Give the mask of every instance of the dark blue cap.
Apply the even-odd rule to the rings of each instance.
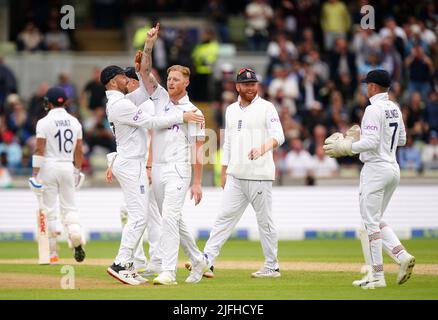
[[[106,85],[111,79],[120,74],[125,74],[123,69],[121,67],[113,65],[109,66],[108,66],[102,70],[100,78],[101,83],[104,85]]]
[[[365,79],[362,80],[363,83],[374,83],[381,86],[386,88],[390,87],[391,83],[391,79],[389,74],[386,70],[380,69],[369,71]]]
[[[254,82],[258,82],[258,80],[255,71],[249,68],[244,68],[240,69],[237,75],[236,81],[237,83]]]
[[[124,71],[125,75],[129,78],[134,79],[138,81],[139,79],[135,71],[135,68],[133,67],[126,67]]]
[[[56,86],[58,87],[53,87],[48,90],[46,95],[48,102],[53,104],[55,106],[60,106],[64,105],[68,98],[66,94],[64,89],[62,87]]]

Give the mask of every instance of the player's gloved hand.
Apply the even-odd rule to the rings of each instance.
[[[353,125],[352,127],[348,129],[346,133],[346,137],[344,138],[351,138],[353,142],[359,141],[360,139],[360,126],[358,125]]]
[[[79,169],[75,168],[74,171],[74,180],[75,190],[79,190],[83,184],[85,179],[85,175],[81,172],[80,171]]]
[[[28,184],[31,190],[36,194],[42,194],[44,190],[44,186],[42,182],[35,177],[32,177],[28,179]]]
[[[335,133],[327,138],[323,147],[325,154],[332,158],[336,158],[345,156],[349,156],[353,155],[352,149],[352,145],[353,141],[351,137],[344,138],[341,133]]]

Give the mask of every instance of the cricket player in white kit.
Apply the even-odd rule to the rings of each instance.
[[[79,220],[77,208],[75,202],[75,185],[79,184],[83,156],[82,149],[82,127],[78,120],[67,112],[64,107],[67,97],[65,92],[60,86],[49,89],[45,98],[46,106],[49,110],[48,114],[37,122],[36,129],[36,148],[32,160],[33,173],[29,181],[29,185],[34,192],[42,192],[43,203],[47,210],[50,254],[52,263],[57,263],[57,255],[56,204],[57,199],[59,195],[61,221],[67,233],[69,246],[74,250],[74,259],[79,262],[84,261],[85,253],[82,247],[85,243],[83,231]]]
[[[152,189],[149,189],[149,208],[148,221],[146,231],[149,248],[149,253],[150,261],[148,262],[144,252],[143,243],[143,239],[141,239],[137,248],[134,254],[134,266],[136,271],[142,276],[151,276],[159,273],[161,268],[161,258],[158,254],[158,247],[161,234],[161,218]],[[128,88],[128,92],[130,93],[136,90],[140,87],[140,79],[136,73],[140,70],[141,56],[141,50],[136,56],[136,67],[129,67],[124,70],[125,74],[129,79]],[[112,183],[112,168],[114,161],[117,156],[116,152],[107,154],[108,166],[106,173],[106,180],[108,183]],[[126,203],[123,203],[120,208],[120,215],[122,226],[124,228],[127,223],[128,219],[128,213]],[[154,105],[146,100],[143,104],[145,104],[145,110],[147,110],[149,114],[154,115]],[[151,163],[148,163],[146,167],[149,185],[151,184]],[[151,133],[149,131],[148,136],[150,137]]]
[[[112,126],[116,141],[118,155],[113,164],[113,172],[120,184],[125,197],[128,213],[128,222],[123,230],[120,248],[113,264],[106,270],[110,275],[125,284],[136,285],[148,281],[136,273],[133,265],[134,253],[145,230],[147,222],[148,208],[148,194],[149,184],[147,180],[146,173],[147,133],[147,128],[163,128],[189,121],[204,121],[203,116],[199,116],[192,112],[180,112],[164,117],[156,117],[149,115],[142,102],[147,101],[147,94],[142,86],[137,90],[128,94],[127,85],[129,81],[122,68],[115,66],[108,66],[101,72],[101,81],[105,86],[108,100],[106,109],[109,122]]]
[[[367,90],[371,105],[367,106],[362,120],[360,130],[357,125],[350,128],[345,138],[341,133],[336,133],[326,139],[324,147],[325,153],[331,157],[351,156],[360,153],[360,159],[364,164],[360,176],[360,187],[359,191],[360,211],[362,219],[369,241],[361,241],[366,262],[370,267],[370,271],[363,279],[354,281],[353,285],[366,289],[380,287],[386,287],[383,268],[382,247],[388,253],[400,264],[397,283],[401,284],[407,281],[411,275],[416,259],[405,250],[393,230],[381,219],[400,180],[400,171],[396,158],[396,152],[397,146],[403,146],[406,142],[406,133],[401,111],[396,103],[389,100],[388,93],[390,85],[390,76],[386,70],[371,70],[364,81],[367,85]]]
[[[277,111],[272,103],[258,96],[258,82],[255,72],[248,68],[243,68],[238,72],[236,87],[239,94],[238,101],[227,107],[225,117],[225,138],[223,147],[222,170],[222,185],[224,189],[221,211],[216,220],[203,252],[208,256],[209,261],[213,264],[214,260],[219,254],[220,249],[228,238],[248,205],[251,204],[255,211],[260,235],[261,244],[265,258],[264,267],[251,275],[256,278],[269,277],[281,277],[277,256],[278,246],[278,237],[272,215],[272,182],[275,178],[275,167],[272,150],[284,143],[284,136],[282,126]]]
[[[202,200],[201,184],[202,172],[202,159],[198,159],[202,154],[198,151],[202,146],[205,133],[204,124],[189,123],[181,125],[176,125],[163,129],[154,129],[152,135],[152,188],[162,215],[162,231],[159,248],[162,255],[162,271],[152,282],[158,285],[176,285],[176,273],[179,247],[180,243],[193,264],[192,270],[185,282],[190,283],[196,283],[200,281],[204,272],[210,268],[207,259],[198,248],[195,241],[182,217],[182,210],[187,192],[190,186],[191,178],[191,164],[194,163],[194,177],[191,189],[191,197],[195,199],[195,206]],[[160,116],[169,115],[196,108],[189,100],[186,90],[189,83],[190,71],[187,67],[175,65],[168,68],[167,91],[156,82],[155,78],[151,75],[150,80],[145,82],[153,83],[153,90],[148,90],[155,105],[155,114]],[[151,52],[159,31],[158,23],[146,40],[143,58],[146,62],[145,65],[151,69]]]

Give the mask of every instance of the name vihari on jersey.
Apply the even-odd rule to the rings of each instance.
[[[54,120],[56,127],[62,127],[71,126],[70,121],[70,120],[65,119],[63,120]]]

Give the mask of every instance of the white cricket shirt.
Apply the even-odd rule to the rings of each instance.
[[[82,127],[78,120],[67,112],[63,107],[58,107],[50,110],[46,116],[38,121],[36,127],[36,137],[46,139],[46,143],[44,156],[46,160],[65,162],[74,162],[74,152],[78,139],[82,139]]]
[[[227,107],[225,117],[225,137],[223,149],[222,165],[228,166],[227,173],[239,179],[256,180],[275,180],[275,166],[271,149],[262,156],[255,160],[249,160],[248,154],[252,148],[258,148],[270,138],[274,138],[278,143],[279,147],[284,141],[283,129],[277,111],[272,103],[258,96],[247,106],[243,108],[240,104],[240,99]]]
[[[174,124],[178,124],[183,123],[183,112],[176,112],[169,116],[163,117],[157,117],[149,115],[149,109],[154,107],[151,100],[143,101],[138,98],[139,107],[131,101],[132,94],[125,96],[123,93],[115,90],[108,90],[106,93],[108,100],[106,110],[108,119],[115,135],[118,155],[124,158],[131,159],[145,159],[147,151],[147,129],[152,128],[163,128],[168,127]]]
[[[396,163],[396,152],[397,146],[403,146],[406,142],[406,133],[401,111],[396,103],[390,101],[387,93],[379,93],[370,98],[371,105],[366,108],[361,124],[361,131],[360,140],[352,144],[352,149],[353,153],[360,153],[360,160],[363,162],[383,162]]]
[[[200,123],[184,123],[170,126],[164,129],[157,129],[153,130],[152,139],[152,160],[154,164],[183,163],[192,164],[192,149],[193,145],[196,141],[195,137],[205,137],[205,125]],[[160,84],[151,96],[151,100],[155,103],[155,114],[158,116],[173,115],[196,108],[190,101],[187,94],[183,97],[175,104],[171,101],[168,93]]]

